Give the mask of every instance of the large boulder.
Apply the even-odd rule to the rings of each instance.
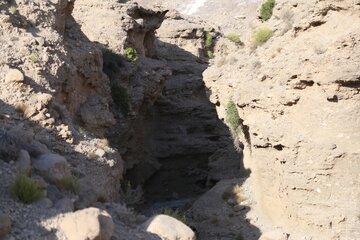
[[[11,228],[11,220],[9,216],[0,212],[0,239],[2,239],[10,232]]]
[[[65,177],[70,175],[70,171],[67,160],[62,156],[57,154],[50,153],[46,153],[41,155],[33,161],[33,165],[34,169],[38,171],[45,178],[49,181],[55,183],[59,182],[61,180]]]
[[[66,239],[71,240],[109,240],[113,234],[114,228],[114,224],[112,219],[110,215],[106,211],[96,208],[91,208],[83,209],[75,212],[66,214],[60,222],[59,225],[59,230],[65,235]]]
[[[156,234],[163,238],[170,240],[194,240],[196,239],[195,234],[189,227],[180,221],[170,216],[161,214],[153,217],[146,221],[143,226],[146,231]]]

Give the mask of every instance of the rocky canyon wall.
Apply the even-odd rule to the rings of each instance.
[[[242,124],[248,133],[243,131],[237,135],[245,143],[244,164],[252,170],[251,178],[258,206],[265,215],[266,220],[290,233],[293,239],[299,239],[303,235],[307,239],[356,239],[360,237],[358,216],[360,212],[359,199],[359,179],[360,107],[359,103],[360,79],[359,65],[360,57],[360,7],[358,1],[280,1],[276,2],[272,18],[267,22],[253,20],[253,28],[247,30],[254,33],[257,28],[266,27],[273,31],[273,36],[263,45],[255,46],[253,36],[243,39],[245,46],[240,46],[222,37],[215,46],[215,57],[210,68],[204,72],[204,80],[211,93],[210,100],[216,104],[219,115],[225,119],[228,101],[234,100]]]

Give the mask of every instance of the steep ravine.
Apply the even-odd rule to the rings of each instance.
[[[132,184],[141,184],[144,188],[144,206],[169,207],[180,203],[189,204],[214,185],[220,179],[212,179],[210,172],[209,158],[218,150],[232,145],[231,135],[226,125],[218,117],[214,106],[208,99],[205,86],[202,79],[202,73],[207,67],[207,59],[204,55],[204,23],[198,22],[192,23],[174,12],[169,13],[157,33],[158,38],[155,45],[157,50],[157,57],[164,60],[172,71],[172,75],[166,80],[161,96],[155,101],[153,106],[149,109],[144,119],[145,139],[144,146],[147,152],[146,158],[127,171],[126,177]],[[222,177],[229,178],[240,176],[241,160],[235,157],[229,161],[234,165],[229,165],[229,173]],[[235,170],[230,174],[232,166]],[[158,203],[163,201],[163,205]]]

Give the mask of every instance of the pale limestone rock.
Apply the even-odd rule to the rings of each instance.
[[[194,240],[196,239],[195,234],[189,227],[180,221],[174,218],[167,215],[160,214],[155,216],[151,218],[146,222],[145,222],[143,226],[146,231],[156,234],[163,238],[170,240]]]
[[[23,82],[24,80],[24,76],[22,72],[20,70],[16,69],[10,69],[7,74],[5,78],[6,82],[10,83],[13,82]]]
[[[60,221],[59,225],[59,229],[66,236],[68,240],[109,240],[113,234],[114,228],[114,224],[112,219],[110,215],[105,211],[93,207],[66,214],[65,214],[64,218]]]

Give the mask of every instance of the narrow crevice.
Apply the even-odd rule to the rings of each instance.
[[[346,81],[344,80],[338,80],[334,82],[338,84],[342,87],[351,88],[360,88],[360,77],[359,77],[355,80]]]

